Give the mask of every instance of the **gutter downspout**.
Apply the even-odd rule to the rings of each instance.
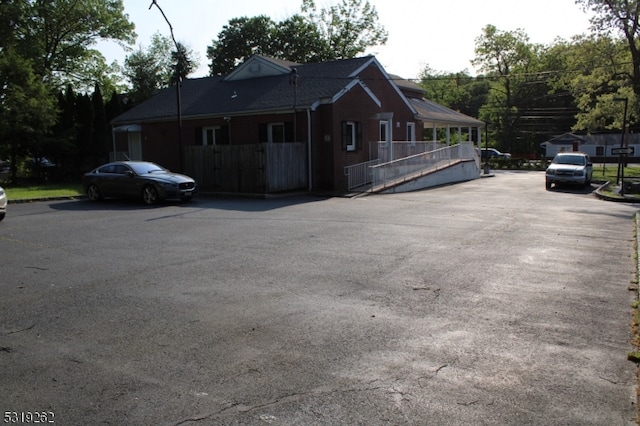
[[[307,128],[308,150],[308,191],[311,191],[313,187],[312,182],[312,155],[311,148],[312,150],[311,137],[312,133],[311,128],[311,109],[307,107],[307,121],[308,119]]]

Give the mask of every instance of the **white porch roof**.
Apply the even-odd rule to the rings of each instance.
[[[451,126],[472,127],[484,127],[485,123],[479,120],[458,112],[446,107],[424,98],[408,98],[417,112],[417,118],[426,124],[434,125],[437,127]]]

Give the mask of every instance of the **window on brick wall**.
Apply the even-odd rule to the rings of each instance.
[[[389,142],[390,140],[390,125],[389,121],[384,120],[379,122],[379,141],[384,141]]]
[[[202,127],[202,145],[224,145],[229,144],[229,135],[228,126],[214,126],[210,127]]]
[[[271,143],[285,142],[285,127],[284,123],[268,123],[268,142]]]
[[[362,143],[362,125],[360,122],[348,121],[342,121],[342,143],[343,149],[349,152],[355,151],[361,147]]]
[[[273,143],[294,142],[293,122],[273,122],[269,123],[261,123],[259,126],[259,139],[260,143]]]

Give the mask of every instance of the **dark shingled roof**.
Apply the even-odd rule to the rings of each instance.
[[[290,83],[289,72],[279,75],[240,79],[225,80],[224,76],[208,77],[184,80],[181,87],[182,118],[207,117],[285,111],[292,108],[294,101],[294,88]],[[297,71],[296,104],[301,109],[309,108],[322,99],[331,98],[338,94],[356,77],[357,71],[375,59],[371,56],[359,58],[302,65],[279,61],[277,65],[290,67],[294,65]],[[118,125],[149,121],[163,121],[176,117],[176,87],[172,86],[159,92],[148,100],[115,118],[111,124]]]

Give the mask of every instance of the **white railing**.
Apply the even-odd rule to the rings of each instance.
[[[446,146],[445,143],[438,141],[394,141],[390,143],[383,141],[377,142],[378,159],[382,162],[388,162],[393,160],[407,157],[422,153],[433,151]]]
[[[460,161],[475,160],[479,171],[480,159],[473,142],[464,142],[451,146],[441,147],[439,143],[428,142],[420,144],[416,148],[413,144],[405,146],[420,150],[430,146],[439,147],[433,150],[425,151],[384,162],[378,159],[352,165],[344,167],[344,172],[348,180],[348,190],[354,190],[367,191],[379,187],[387,187],[449,166]],[[394,145],[394,149],[403,144]]]
[[[347,177],[348,183],[348,189],[351,190],[369,185],[372,181],[372,171],[371,167],[380,163],[379,159],[372,160],[344,167],[344,172]]]
[[[440,148],[435,150],[417,154],[372,166],[372,188],[377,187],[385,187],[399,183],[449,166],[457,162],[467,160],[474,160],[478,161],[478,156],[477,152],[474,148],[473,142],[463,142],[456,145]]]

